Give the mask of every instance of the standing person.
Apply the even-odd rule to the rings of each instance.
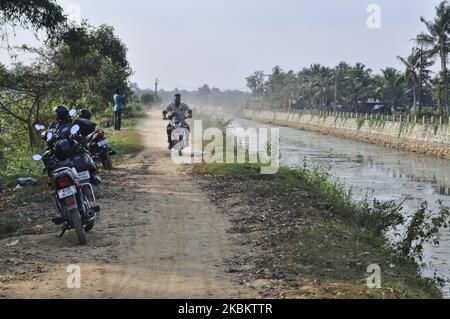
[[[115,130],[121,130],[122,110],[123,112],[124,102],[124,96],[121,92],[119,88],[115,90],[114,99],[115,104],[114,108],[115,118],[114,122]]]

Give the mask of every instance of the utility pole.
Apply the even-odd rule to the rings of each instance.
[[[158,98],[158,86],[159,82],[158,78],[156,78],[155,83],[155,102],[157,102]]]
[[[335,69],[335,80],[334,97],[334,110],[338,109],[337,108],[337,96],[338,80],[338,65]]]

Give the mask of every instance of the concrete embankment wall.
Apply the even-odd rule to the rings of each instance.
[[[409,151],[423,154],[441,157],[450,159],[450,126],[446,124],[430,124],[416,123],[407,119],[392,121],[381,118],[372,119],[363,117],[358,118],[328,113],[314,114],[306,113],[270,111],[264,110],[244,110],[244,117],[262,122],[291,127],[314,132],[362,141],[369,143],[398,148]]]

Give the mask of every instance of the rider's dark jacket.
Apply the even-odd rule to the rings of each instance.
[[[75,124],[76,124],[80,126],[80,129],[79,134],[86,137],[87,136],[94,132],[96,128],[96,123],[95,123],[90,120],[83,118],[78,118],[72,123]]]

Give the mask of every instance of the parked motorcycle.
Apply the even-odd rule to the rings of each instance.
[[[95,161],[102,164],[103,168],[107,170],[112,170],[112,162],[111,157],[117,154],[109,147],[105,132],[102,130],[98,129],[86,137],[86,141],[87,147],[89,151],[94,157]]]
[[[94,161],[89,151],[83,143],[83,137],[79,133],[81,127],[77,124],[72,124],[70,123],[55,129],[47,131],[46,134],[51,133],[52,135],[51,140],[46,139],[50,149],[54,147],[55,143],[68,139],[70,137],[72,143],[73,143],[71,151],[72,155],[72,163],[78,173],[79,179],[84,183],[90,183],[98,187],[101,183],[101,178]],[[77,134],[71,134],[71,129],[74,127],[78,127]]]
[[[49,148],[43,156],[39,155],[34,155],[32,160],[39,161],[43,161],[46,171],[50,178],[50,183],[52,200],[55,208],[58,213],[58,217],[54,218],[53,222],[58,225],[63,225],[64,227],[60,237],[62,237],[67,230],[74,229],[77,235],[80,244],[87,244],[86,234],[94,227],[96,219],[96,214],[100,211],[99,207],[95,205],[95,196],[93,188],[84,172],[78,171],[77,167],[80,169],[86,169],[85,162],[87,154],[83,154],[83,147],[74,138],[80,129],[78,125],[73,125],[70,129],[70,135],[59,138],[52,131],[45,134]],[[86,161],[89,165],[89,160]]]

